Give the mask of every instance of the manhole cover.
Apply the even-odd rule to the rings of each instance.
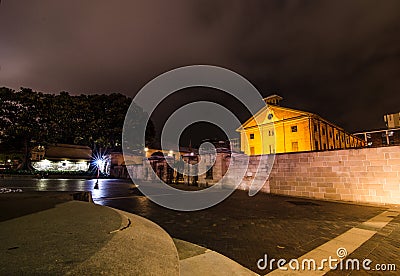
[[[318,204],[313,202],[307,201],[287,201],[287,202],[295,205],[299,205],[314,206],[321,206]]]

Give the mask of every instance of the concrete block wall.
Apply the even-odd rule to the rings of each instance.
[[[400,146],[356,149],[316,152],[311,152],[284,154],[276,154],[273,168],[269,177],[265,182],[262,191],[278,194],[311,198],[366,203],[389,204],[400,204]],[[255,173],[255,166],[249,166],[248,171],[253,173],[246,175],[238,189],[247,189]],[[250,160],[251,164],[257,163],[257,156],[251,156]]]

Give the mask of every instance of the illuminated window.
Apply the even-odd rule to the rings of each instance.
[[[254,133],[251,133],[250,135],[250,139],[254,139]]]
[[[297,126],[291,126],[291,132],[297,132]]]

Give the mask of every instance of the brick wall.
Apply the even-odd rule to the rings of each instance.
[[[262,191],[286,195],[320,199],[337,200],[367,203],[390,204],[400,204],[400,146],[389,147],[356,149],[316,152],[310,152],[286,154],[276,154],[275,163],[268,180],[264,184]],[[245,178],[240,185],[238,189],[246,189],[254,176],[256,166],[250,166]],[[250,160],[251,164],[256,163],[258,156],[251,156]]]

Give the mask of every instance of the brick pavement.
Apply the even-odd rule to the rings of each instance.
[[[137,192],[132,191],[132,197],[111,200],[101,199],[98,203],[107,205],[143,216],[155,222],[165,229],[172,237],[191,242],[221,253],[248,268],[258,273],[265,274],[269,270],[259,271],[256,265],[257,260],[268,254],[268,258],[282,258],[289,259],[296,258],[382,212],[385,208],[332,202],[301,199],[260,193],[253,197],[249,197],[245,191],[236,191],[227,199],[221,203],[209,209],[193,212],[182,212],[174,211],[158,206]]]
[[[346,258],[357,259],[361,261],[367,258],[374,262],[370,266],[372,271],[364,271],[366,270],[356,271],[347,270],[341,271],[338,270],[329,272],[325,275],[365,275],[369,274],[378,275],[398,275],[400,268],[400,216],[398,216],[380,230],[369,240]],[[394,264],[398,271],[387,271],[383,272],[374,270],[375,264]]]

